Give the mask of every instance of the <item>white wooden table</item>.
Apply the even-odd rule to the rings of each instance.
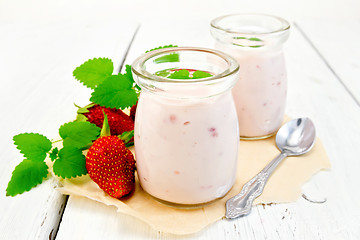
[[[154,231],[146,224],[132,217],[117,213],[115,209],[85,198],[64,196],[55,191],[56,181],[49,180],[27,193],[14,197],[5,197],[5,190],[14,167],[23,159],[11,140],[14,135],[24,132],[39,132],[51,138],[56,137],[59,126],[75,117],[76,110],[73,104],[86,105],[91,93],[71,76],[73,69],[91,57],[107,57],[113,60],[118,72],[125,63],[130,63],[146,50],[162,45],[175,44],[182,46],[193,46],[212,47],[213,41],[209,32],[209,17],[162,21],[148,21],[137,24],[131,21],[92,23],[27,24],[23,23],[9,24],[0,22],[0,77],[1,81],[0,96],[1,107],[0,196],[0,239],[208,239],[360,239],[360,191],[359,185],[360,161],[358,151],[360,144],[360,50],[358,42],[360,35],[360,21],[313,21],[302,19],[292,21],[291,36],[285,46],[289,82],[287,114],[293,117],[307,116],[313,119],[316,125],[318,136],[322,139],[332,165],[331,171],[319,173],[302,188],[306,195],[316,199],[328,199],[324,204],[315,204],[300,198],[296,203],[256,206],[249,216],[231,221],[223,220],[216,222],[197,234],[185,236],[177,236]]]

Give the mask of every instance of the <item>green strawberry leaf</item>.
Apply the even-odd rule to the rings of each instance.
[[[132,74],[131,65],[126,65],[125,75],[124,73],[123,76],[124,76],[132,83],[133,87],[135,87],[136,90],[141,90],[141,89],[136,83],[134,79]]]
[[[207,72],[197,70],[197,71],[194,72],[192,78],[193,79],[198,79],[210,77],[213,75]]]
[[[124,109],[131,106],[135,105],[138,99],[136,91],[132,87],[132,86],[123,75],[115,75],[110,78],[106,79],[102,84],[98,86],[92,94],[90,101],[91,101],[100,105],[111,108]]]
[[[81,149],[86,147],[94,141],[98,137],[101,129],[96,126],[96,125],[89,122],[80,122],[76,121],[74,122],[66,123],[60,127],[59,132],[60,135],[63,139],[63,146],[65,147],[69,147],[69,146]]]
[[[9,182],[6,191],[6,196],[14,196],[22,193],[31,189],[42,182],[44,178],[46,178],[48,174],[48,167],[45,162],[39,161],[35,161],[24,159],[20,164],[16,166],[12,174],[11,180]]]
[[[46,158],[46,153],[50,151],[52,147],[52,144],[50,140],[44,136],[39,134],[33,133],[23,133],[17,135],[13,137],[14,143],[20,151],[20,152],[24,154],[24,157],[30,160],[37,161],[42,161]]]
[[[250,41],[261,42],[263,42],[263,40],[259,38],[253,37],[248,38],[244,37],[234,37],[234,39],[242,39]],[[234,45],[242,47],[246,47],[257,48],[265,46],[263,45],[253,45],[245,44],[231,43]]]
[[[248,39],[245,37],[233,37],[233,39]]]
[[[106,136],[110,136],[111,135],[109,123],[108,125],[108,119],[106,114],[104,110],[103,109],[104,118],[103,125],[101,130],[100,137]]]
[[[113,68],[113,63],[110,59],[106,58],[95,58],[87,61],[78,67],[73,71],[73,76],[87,87],[94,89],[100,84],[107,78],[112,75],[114,67]]]
[[[184,69],[182,69],[177,71],[176,71],[172,73],[168,76],[168,78],[173,79],[190,79],[189,73],[190,74],[188,70]]]
[[[264,40],[254,37],[249,38],[243,37],[233,37],[233,39],[245,39],[251,41],[262,41]]]
[[[170,54],[169,54],[159,57],[154,60],[154,62],[160,64],[158,63],[175,62],[179,62],[179,54],[177,53],[172,53]],[[146,53],[149,52],[156,50],[167,48],[178,47],[177,45],[167,45],[163,46],[160,46],[147,51],[146,52]]]
[[[52,152],[50,152],[49,156],[52,162],[53,161],[56,159],[57,159],[59,150],[58,149],[57,147],[53,149]]]
[[[127,89],[131,89],[133,86],[133,79],[128,79],[128,75],[124,74],[125,75],[113,75],[106,79],[104,82],[108,83],[111,82],[121,83],[122,86]]]
[[[173,53],[169,54],[159,57],[155,59],[154,58],[154,62],[158,64],[161,63],[173,62],[177,62],[181,61],[179,59],[179,54],[177,53]]]
[[[124,78],[125,76],[127,80],[133,85],[135,82],[133,78],[131,67],[131,65],[126,65],[125,68],[125,73],[123,74]]]
[[[59,152],[59,157],[55,162],[53,166],[53,170],[55,174],[56,175],[63,178],[70,178],[80,176],[86,174],[87,174],[86,165],[86,161],[85,157],[80,149],[73,147],[63,147]]]
[[[248,40],[253,41],[264,41],[260,39],[255,37],[251,37],[253,38],[248,38]]]
[[[168,77],[166,76],[170,75],[170,71],[168,71],[174,69],[172,68],[168,69],[166,69],[156,72],[155,71],[155,75],[162,77]]]

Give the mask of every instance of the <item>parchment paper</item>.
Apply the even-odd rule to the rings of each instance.
[[[236,182],[228,194],[223,198],[212,203],[196,209],[179,209],[165,205],[157,201],[143,191],[136,176],[136,191],[130,196],[120,200],[110,197],[105,193],[90,179],[88,175],[72,179],[59,179],[63,186],[58,189],[61,193],[86,197],[93,200],[117,207],[118,212],[131,215],[149,224],[153,229],[164,232],[175,234],[190,234],[199,231],[208,225],[222,218],[225,212],[225,204],[226,200],[240,192],[242,185],[252,178],[256,174],[280,152],[275,145],[275,137],[264,140],[252,141],[240,141],[238,169]],[[296,201],[301,195],[301,186],[313,176],[317,172],[321,170],[330,168],[330,163],[320,139],[317,139],[314,148],[308,153],[302,156],[296,157],[289,157],[282,162],[270,178],[266,186],[262,195],[255,200],[254,204],[267,203],[283,203]]]

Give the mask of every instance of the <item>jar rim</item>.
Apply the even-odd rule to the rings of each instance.
[[[252,13],[239,13],[237,14],[232,14],[220,16],[212,20],[210,24],[211,26],[212,27],[221,31],[232,34],[249,34],[257,36],[269,34],[274,34],[286,31],[290,29],[290,23],[286,20],[283,18],[276,16],[268,14]],[[243,17],[249,16],[252,17],[268,17],[279,21],[280,22],[280,26],[276,30],[260,32],[255,32],[237,31],[226,29],[221,26],[220,21],[221,21],[227,18],[236,17],[236,16]]]
[[[219,80],[219,79],[224,78],[235,73],[240,69],[239,65],[235,59],[227,54],[220,51],[206,48],[196,47],[172,47],[170,48],[165,48],[151,51],[146,53],[135,59],[131,66],[133,72],[137,75],[148,80],[165,83],[199,83],[199,82],[203,83],[207,83]],[[154,57],[160,55],[170,53],[179,52],[182,51],[188,51],[208,53],[219,57],[226,61],[228,68],[224,71],[220,73],[210,77],[197,79],[174,79],[158,76],[149,72],[144,68],[145,62]]]

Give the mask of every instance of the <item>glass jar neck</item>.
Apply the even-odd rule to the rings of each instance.
[[[151,93],[171,98],[181,99],[208,98],[212,96],[218,95],[230,90],[235,84],[237,80],[237,74],[239,70],[239,66],[235,59],[219,51],[202,48],[180,47],[172,48],[162,49],[146,53],[135,60],[132,66],[132,70],[135,81],[139,85],[141,89]],[[191,74],[186,78],[171,78],[165,76],[180,70],[189,72]],[[193,75],[198,70],[210,74],[210,76],[199,78],[194,78]],[[162,61],[167,58],[169,61]]]
[[[253,14],[236,14],[234,15],[229,15],[216,18],[211,23],[211,34],[216,40],[223,44],[245,49],[263,50],[271,48],[277,49],[281,49],[283,43],[288,39],[290,26],[288,22],[281,18],[269,15]]]

